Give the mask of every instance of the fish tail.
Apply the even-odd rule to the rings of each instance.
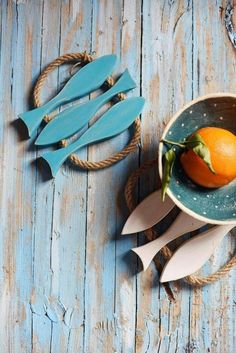
[[[67,148],[62,148],[55,151],[49,152],[44,153],[41,157],[46,161],[50,169],[52,176],[55,177],[57,173],[61,166],[67,158],[68,157],[68,153]]]

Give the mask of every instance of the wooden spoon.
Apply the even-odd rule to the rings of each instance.
[[[183,243],[175,252],[169,261],[167,262],[161,275],[160,282],[164,282],[176,280],[192,274],[201,268],[213,253],[216,248],[225,236],[230,230],[236,226],[236,224],[232,225],[216,226],[189,240]]]
[[[156,239],[142,246],[132,249],[140,258],[142,262],[144,271],[147,269],[155,255],[160,251],[160,249],[173,240],[187,233],[195,230],[205,225],[206,223],[196,219],[181,211],[175,220],[164,234]]]

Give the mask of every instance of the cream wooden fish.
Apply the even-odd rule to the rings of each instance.
[[[180,213],[165,233],[156,239],[142,246],[132,249],[139,257],[142,262],[144,271],[147,269],[155,255],[160,251],[162,247],[163,247],[170,242],[174,240],[182,235],[200,228],[205,225],[205,223],[190,216],[184,212],[180,212]]]
[[[144,199],[134,210],[130,215],[127,220],[124,226],[122,231],[122,235],[135,233],[143,231],[150,228],[156,224],[160,221],[172,210],[175,205],[171,199],[167,195],[165,202],[162,202],[161,197],[161,190],[157,190]]]
[[[236,225],[232,225],[215,226],[209,230],[206,231],[183,243],[175,252],[169,261],[167,262],[161,275],[160,282],[166,282],[176,280],[192,274],[200,269],[204,264],[208,260],[222,240],[227,233],[236,226]]]

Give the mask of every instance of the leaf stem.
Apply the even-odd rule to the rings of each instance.
[[[184,143],[180,143],[173,141],[165,139],[162,139],[161,142],[175,146],[177,146],[181,148],[186,148],[186,145]]]

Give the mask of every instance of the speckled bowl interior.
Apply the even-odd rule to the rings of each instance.
[[[193,216],[208,223],[217,224],[231,224],[236,223],[236,179],[229,184],[221,188],[215,189],[209,189],[198,186],[187,177],[180,163],[179,158],[176,159],[173,169],[173,175],[167,193],[180,209]],[[211,126],[221,127],[227,129],[236,134],[236,95],[223,93],[218,93],[199,98],[191,102],[187,105],[172,118],[165,129],[162,137],[174,141],[180,141],[192,134],[195,131],[202,127]],[[160,175],[162,178],[162,157],[168,148],[162,143],[159,144],[159,169]]]

